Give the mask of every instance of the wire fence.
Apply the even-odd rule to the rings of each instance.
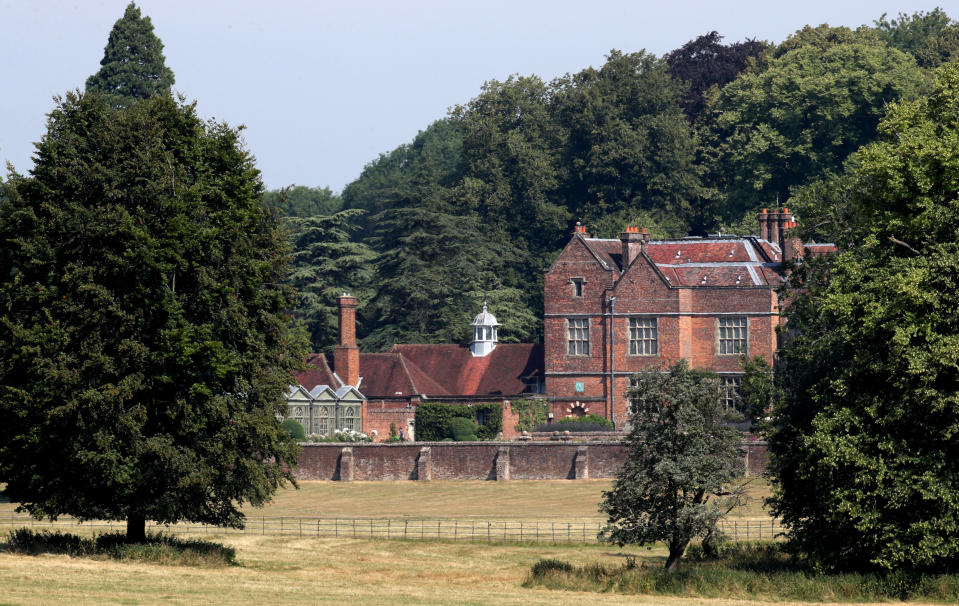
[[[597,543],[604,521],[557,522],[527,521],[432,519],[327,518],[305,517],[248,517],[245,528],[233,529],[203,524],[184,523],[168,525],[147,522],[147,530],[170,532],[177,534],[241,534],[357,538],[387,540],[392,539],[537,543]],[[61,518],[56,521],[38,520],[23,514],[0,515],[0,527],[12,528],[16,527],[81,528],[105,532],[124,531],[127,525],[121,521],[92,521],[80,522],[71,518]],[[776,519],[760,520],[724,520],[718,527],[734,541],[776,540],[783,530]]]

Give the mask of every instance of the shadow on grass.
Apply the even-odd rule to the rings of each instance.
[[[693,546],[677,570],[671,573],[663,571],[663,558],[653,558],[637,561],[636,556],[625,555],[626,562],[620,566],[587,565],[579,567],[559,560],[541,560],[534,565],[524,583],[525,587],[539,586],[551,589],[707,598],[756,599],[771,601],[852,602],[899,600],[920,600],[928,602],[959,603],[959,574],[922,575],[898,571],[887,574],[862,573],[816,574],[784,553],[780,543],[729,543],[718,557],[707,558],[697,546]]]
[[[200,540],[186,540],[160,533],[149,533],[144,543],[129,543],[123,533],[102,534],[89,538],[61,532],[39,531],[22,528],[10,532],[6,543],[0,546],[6,552],[24,555],[57,554],[96,559],[108,559],[154,563],[164,565],[216,568],[237,565],[235,549],[216,543]]]

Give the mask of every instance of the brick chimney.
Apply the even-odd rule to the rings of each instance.
[[[790,261],[802,258],[803,254],[803,245],[801,239],[794,236],[794,230],[798,225],[793,216],[786,207],[780,217],[780,244],[784,260]]]
[[[777,211],[769,214],[767,218],[768,234],[768,241],[774,244],[781,245],[780,236],[780,213],[777,208]]]
[[[622,268],[624,269],[630,265],[641,252],[649,240],[649,236],[646,232],[645,228],[640,229],[636,227],[628,226],[620,235],[620,239],[622,243]]]
[[[359,350],[356,344],[355,313],[357,305],[357,298],[345,293],[338,298],[339,312],[339,344],[334,349],[334,369],[339,378],[347,385],[357,387],[359,380]]]
[[[769,236],[769,216],[767,208],[763,208],[761,212],[758,216],[760,234],[760,238],[764,240],[770,241]]]
[[[579,235],[585,238],[589,238],[589,234],[587,233],[586,226],[582,225],[581,223],[577,221],[574,227],[573,235]]]

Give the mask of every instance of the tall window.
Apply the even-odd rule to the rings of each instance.
[[[589,355],[589,318],[572,318],[568,320],[568,355]]]
[[[629,355],[658,355],[658,343],[657,318],[629,318]]]
[[[313,413],[313,427],[311,433],[319,435],[329,435],[334,425],[334,407],[331,405],[314,406]]]
[[[719,318],[719,354],[745,354],[747,351],[747,318],[743,317]]]
[[[339,429],[348,429],[357,431],[361,431],[360,407],[358,406],[341,406],[340,410]]]
[[[490,418],[490,411],[487,409],[479,409],[476,413],[476,419],[477,425],[481,426],[485,426],[489,424]]]
[[[583,278],[571,278],[570,280],[572,287],[573,296],[578,297],[583,297],[583,286],[584,282]]]
[[[741,384],[741,376],[722,376],[722,401],[726,408],[733,409],[740,409],[741,396],[740,392]]]

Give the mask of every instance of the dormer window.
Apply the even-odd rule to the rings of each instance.
[[[569,279],[572,287],[572,293],[574,297],[583,297],[583,289],[584,279],[581,277],[575,277]]]

